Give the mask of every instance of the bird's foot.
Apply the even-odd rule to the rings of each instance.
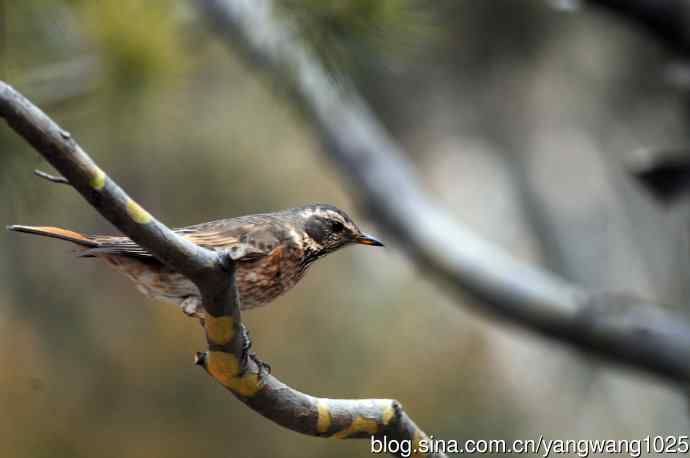
[[[270,364],[266,363],[259,359],[255,352],[251,351],[252,342],[248,328],[242,322],[241,329],[243,342],[241,364],[243,371],[246,370],[248,361],[250,359],[257,365],[259,378],[262,378],[263,375],[272,373]]]
[[[255,352],[250,352],[249,357],[254,361],[257,366],[259,370],[258,374],[260,379],[265,375],[271,375],[271,365],[259,359]]]

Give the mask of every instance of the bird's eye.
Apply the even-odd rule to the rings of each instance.
[[[344,230],[344,226],[341,222],[337,221],[333,221],[335,222],[332,222],[331,227],[332,231],[338,233],[336,232],[341,232]]]

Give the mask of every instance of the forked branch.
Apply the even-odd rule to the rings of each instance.
[[[40,170],[34,170],[34,175],[47,180],[54,183],[66,184],[68,185],[70,184],[68,180],[63,177],[59,176],[55,176],[47,173]]]
[[[85,153],[68,132],[62,129],[44,113],[7,84],[0,82],[0,116],[62,174],[60,178],[42,172],[36,174],[53,182],[70,184],[99,212],[125,234],[150,251],[162,262],[191,279],[201,291],[206,315],[204,322],[209,350],[197,355],[196,362],[245,404],[267,418],[293,431],[316,436],[342,438],[363,438],[376,437],[412,441],[416,444],[428,438],[415,424],[396,401],[384,399],[360,400],[343,400],[311,397],[288,386],[261,370],[255,361],[247,356],[248,339],[242,325],[234,279],[234,263],[227,253],[217,253],[200,247],[177,235],[132,199]],[[441,453],[432,453],[428,456],[446,456]]]

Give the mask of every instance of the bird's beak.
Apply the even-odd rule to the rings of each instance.
[[[355,239],[355,243],[372,246],[384,246],[384,244],[373,236],[366,234],[362,234]]]

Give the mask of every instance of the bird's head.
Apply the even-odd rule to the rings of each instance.
[[[334,206],[326,204],[315,204],[300,208],[298,212],[301,220],[306,238],[305,242],[321,255],[327,254],[345,245],[353,243],[372,246],[384,246],[381,242],[372,236],[363,233],[346,213]]]

